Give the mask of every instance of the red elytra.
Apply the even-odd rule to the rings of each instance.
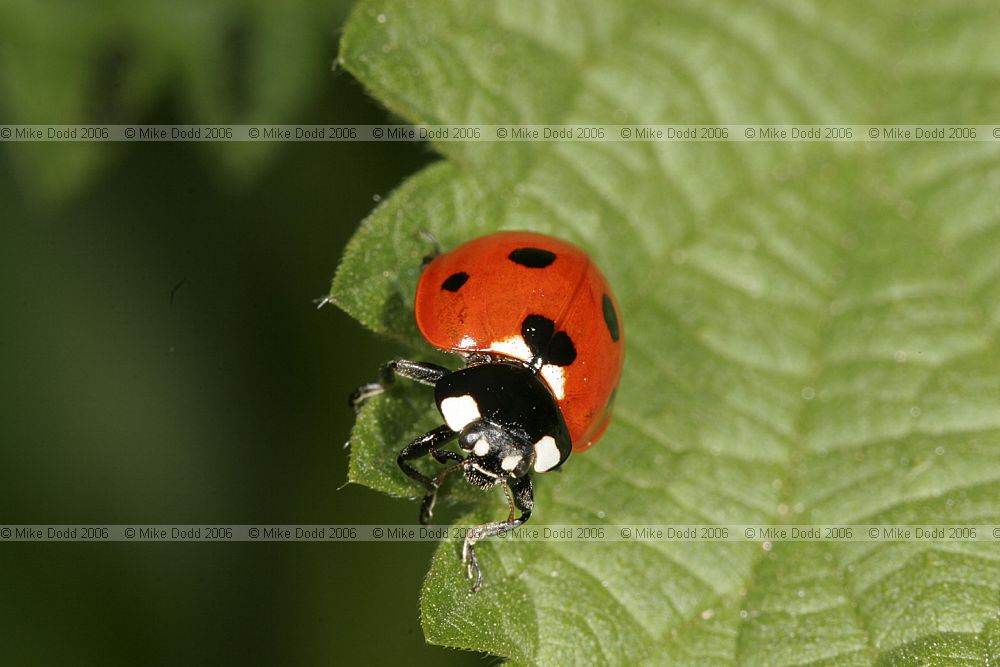
[[[540,315],[554,322],[556,332],[566,332],[576,353],[568,365],[546,364],[539,373],[555,396],[571,435],[573,452],[585,451],[599,440],[610,422],[612,405],[623,362],[624,337],[618,303],[604,275],[586,253],[570,243],[543,234],[521,231],[508,231],[479,237],[433,259],[424,269],[416,290],[415,314],[418,327],[427,341],[437,348],[466,355],[475,353],[514,358],[529,364],[533,356],[522,336],[522,324],[529,315]]]

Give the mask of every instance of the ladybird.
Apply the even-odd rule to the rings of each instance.
[[[559,469],[573,452],[582,452],[595,444],[607,429],[624,357],[624,333],[618,303],[604,275],[584,251],[560,239],[534,232],[506,231],[475,238],[446,253],[427,258],[416,289],[415,316],[419,331],[433,347],[462,356],[464,367],[455,371],[430,363],[396,359],[382,366],[379,382],[363,385],[350,397],[354,408],[387,389],[397,375],[434,387],[435,401],[444,423],[403,447],[396,460],[402,471],[427,489],[420,511],[420,523],[429,523],[439,487],[448,474],[461,468],[466,481],[485,490],[498,484],[503,487],[509,508],[508,518],[469,529],[461,556],[475,593],[482,584],[482,573],[475,556],[475,542],[523,525],[530,517],[534,506],[532,475]],[[446,467],[433,479],[414,469],[410,461],[429,455]],[[455,438],[463,454],[442,448]]]

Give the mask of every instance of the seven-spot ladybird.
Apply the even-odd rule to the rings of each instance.
[[[468,482],[485,489],[502,484],[510,510],[508,519],[475,527],[466,536],[462,556],[475,592],[483,580],[474,551],[476,541],[519,526],[528,520],[534,507],[531,474],[558,469],[572,453],[589,449],[607,429],[623,361],[623,330],[618,304],[603,274],[584,252],[565,241],[533,232],[501,232],[471,240],[452,251],[429,258],[420,277],[415,298],[415,318],[422,335],[435,347],[462,355],[466,366],[455,372],[434,364],[397,359],[383,365],[379,382],[361,386],[350,398],[355,407],[386,389],[397,375],[435,387],[435,401],[445,423],[403,447],[396,461],[404,473],[428,489],[419,515],[423,524],[430,520],[437,492],[446,475],[461,467]],[[419,472],[408,462],[429,454],[441,463],[454,462],[433,479]],[[466,456],[441,448],[454,437]]]

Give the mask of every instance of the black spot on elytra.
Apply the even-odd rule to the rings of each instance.
[[[513,250],[508,257],[511,261],[529,268],[545,268],[554,262],[556,258],[556,254],[550,251],[538,248],[529,247]]]
[[[616,342],[620,339],[620,331],[618,317],[613,302],[606,292],[602,298],[602,308],[604,320],[613,341]]]
[[[546,362],[561,366],[568,366],[572,364],[577,355],[575,346],[567,333],[563,331],[555,333],[546,352],[543,356]]]
[[[464,272],[458,272],[448,277],[442,284],[441,289],[452,292],[456,292],[466,283],[469,278],[468,274]]]
[[[534,356],[541,359],[544,364],[552,364],[560,366],[570,366],[578,355],[574,343],[568,334],[564,331],[556,332],[554,322],[550,319],[541,315],[533,314],[528,316],[523,320],[521,330],[522,336]]]

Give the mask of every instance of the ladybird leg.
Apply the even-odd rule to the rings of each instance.
[[[505,496],[509,509],[507,523],[514,523],[515,505],[511,491],[511,490],[509,485],[504,485],[503,488]]]
[[[404,473],[421,484],[431,493],[435,490],[434,481],[411,466],[408,462],[415,459],[425,456],[457,435],[454,431],[446,425],[442,425],[420,436],[403,448],[397,457],[397,463]]]
[[[448,458],[459,461],[445,469],[434,478],[432,482],[434,489],[427,494],[422,502],[420,514],[420,523],[423,525],[428,525],[433,515],[433,510],[436,500],[438,491],[448,474],[465,465],[465,459],[455,453],[441,450],[432,450],[431,453],[434,458],[443,464]]]
[[[529,520],[533,509],[533,485],[530,475],[526,475],[514,481],[511,489],[504,484],[505,493],[511,508],[507,521],[494,522],[475,527],[469,530],[465,539],[462,552],[462,560],[466,566],[468,578],[474,581],[470,592],[476,593],[480,588],[482,583],[482,573],[475,554],[475,544],[479,540],[495,536],[506,530],[512,530],[522,525]],[[514,520],[514,507],[521,511],[521,515]]]
[[[458,454],[448,450],[438,449],[434,449],[429,452],[438,463],[444,464],[450,461],[458,462],[442,471],[433,481],[435,488],[425,496],[421,507],[420,518],[420,523],[424,525],[428,525],[433,515],[433,510],[437,495],[437,492],[447,475],[465,464],[465,458]]]
[[[427,362],[419,362],[402,359],[394,359],[384,364],[379,370],[379,381],[363,385],[353,392],[349,399],[351,407],[356,411],[370,398],[383,392],[392,385],[397,375],[424,384],[432,386],[445,375],[449,373],[449,369]]]
[[[458,454],[449,450],[435,449],[430,452],[430,453],[438,463],[444,464],[449,461],[464,462],[465,458]]]

